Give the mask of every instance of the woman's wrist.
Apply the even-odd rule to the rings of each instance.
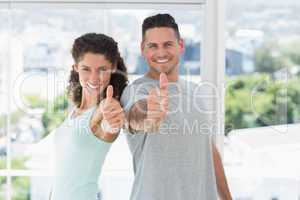
[[[120,132],[120,128],[115,128],[111,127],[109,123],[105,120],[102,120],[100,124],[101,129],[105,132],[111,134],[118,134]]]
[[[91,121],[90,126],[91,130],[96,137],[104,141],[112,143],[110,142],[112,142],[118,137],[118,133],[120,132],[115,133],[111,133],[107,131],[102,129],[101,125],[103,120],[102,120],[99,122]]]

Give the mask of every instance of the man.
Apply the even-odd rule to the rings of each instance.
[[[184,43],[180,36],[176,22],[170,14],[160,14],[146,18],[143,23],[141,51],[149,66],[149,70],[143,77],[138,79],[125,89],[121,101],[125,109],[128,122],[128,129],[127,140],[133,156],[133,160],[135,177],[131,196],[131,200],[217,200],[217,190],[222,200],[227,200],[231,199],[219,153],[211,140],[212,130],[206,127],[211,125],[205,112],[205,103],[201,97],[202,91],[198,85],[180,79],[178,72],[180,57],[184,51]]]

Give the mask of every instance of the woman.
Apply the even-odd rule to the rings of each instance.
[[[126,68],[119,52],[117,44],[112,38],[102,34],[88,33],[76,39],[73,45],[72,52],[74,63],[71,73],[69,82],[68,91],[69,96],[75,106],[62,124],[55,132],[56,166],[54,185],[51,200],[92,200],[96,199],[98,190],[97,183],[105,157],[113,141],[117,138],[119,130],[123,126],[125,118],[123,110],[120,105],[119,100],[123,90],[127,83],[127,75]]]

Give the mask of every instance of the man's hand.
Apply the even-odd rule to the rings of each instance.
[[[168,80],[166,74],[162,73],[160,74],[159,87],[160,88],[152,88],[149,92],[149,94],[146,100],[147,102],[147,110],[145,122],[146,129],[149,130],[153,131],[158,130],[160,125],[165,118],[168,110]]]

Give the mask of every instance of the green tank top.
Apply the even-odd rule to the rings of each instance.
[[[54,142],[55,146],[55,170],[54,183],[51,198],[53,200],[93,200],[97,198],[98,188],[97,182],[106,156],[112,143],[110,143],[103,141],[95,136],[89,128],[89,122],[96,107],[94,107],[87,110],[79,116],[72,118],[72,112],[55,132]]]

